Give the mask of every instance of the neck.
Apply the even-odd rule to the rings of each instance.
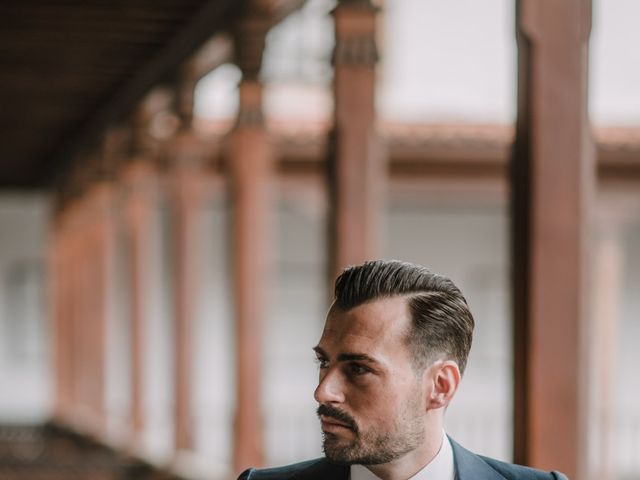
[[[440,450],[444,439],[443,430],[443,423],[441,417],[425,428],[425,436],[424,442],[415,449],[396,459],[388,463],[376,465],[367,465],[366,467],[375,475],[382,480],[407,480],[413,476],[431,462],[436,456]]]

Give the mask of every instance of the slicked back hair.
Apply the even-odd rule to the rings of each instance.
[[[432,272],[423,266],[392,260],[375,260],[356,266],[347,267],[335,281],[335,306],[344,312],[371,301],[397,296],[406,296],[412,322],[412,326],[408,334],[407,342],[414,358],[414,366],[421,371],[439,355],[456,362],[461,372],[465,370],[468,355],[471,348],[474,320],[467,303],[461,291],[449,278]]]

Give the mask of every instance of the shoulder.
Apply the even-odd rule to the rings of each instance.
[[[307,480],[329,478],[338,480],[341,478],[348,479],[349,468],[344,466],[337,465],[330,462],[324,458],[320,458],[290,465],[273,468],[263,469],[249,469],[243,472],[238,478],[238,480],[303,480]]]
[[[508,480],[567,480],[566,476],[558,472],[548,472],[532,468],[514,464],[511,464],[487,457],[480,456],[480,458]]]
[[[568,480],[565,476],[557,472],[547,472],[523,466],[508,463],[491,458],[478,455],[471,452],[462,447],[449,437],[454,453],[454,459],[458,480]]]

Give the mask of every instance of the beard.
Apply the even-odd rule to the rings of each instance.
[[[423,416],[418,395],[410,395],[402,409],[396,417],[391,428],[386,430],[377,427],[362,430],[356,421],[347,413],[330,406],[320,405],[317,411],[318,415],[330,417],[347,424],[352,433],[353,438],[345,438],[329,432],[323,432],[323,450],[327,458],[334,462],[344,464],[378,465],[390,462],[403,456],[423,443],[425,437]]]

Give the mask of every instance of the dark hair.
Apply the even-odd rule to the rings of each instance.
[[[474,320],[467,303],[459,288],[447,277],[434,273],[422,266],[393,260],[375,260],[356,266],[347,267],[335,281],[335,306],[342,310],[346,311],[373,300],[397,296],[406,296],[412,319],[412,327],[408,335],[408,344],[414,355],[414,365],[422,370],[435,355],[444,354],[449,359],[456,361],[461,372],[464,372],[472,340]]]

